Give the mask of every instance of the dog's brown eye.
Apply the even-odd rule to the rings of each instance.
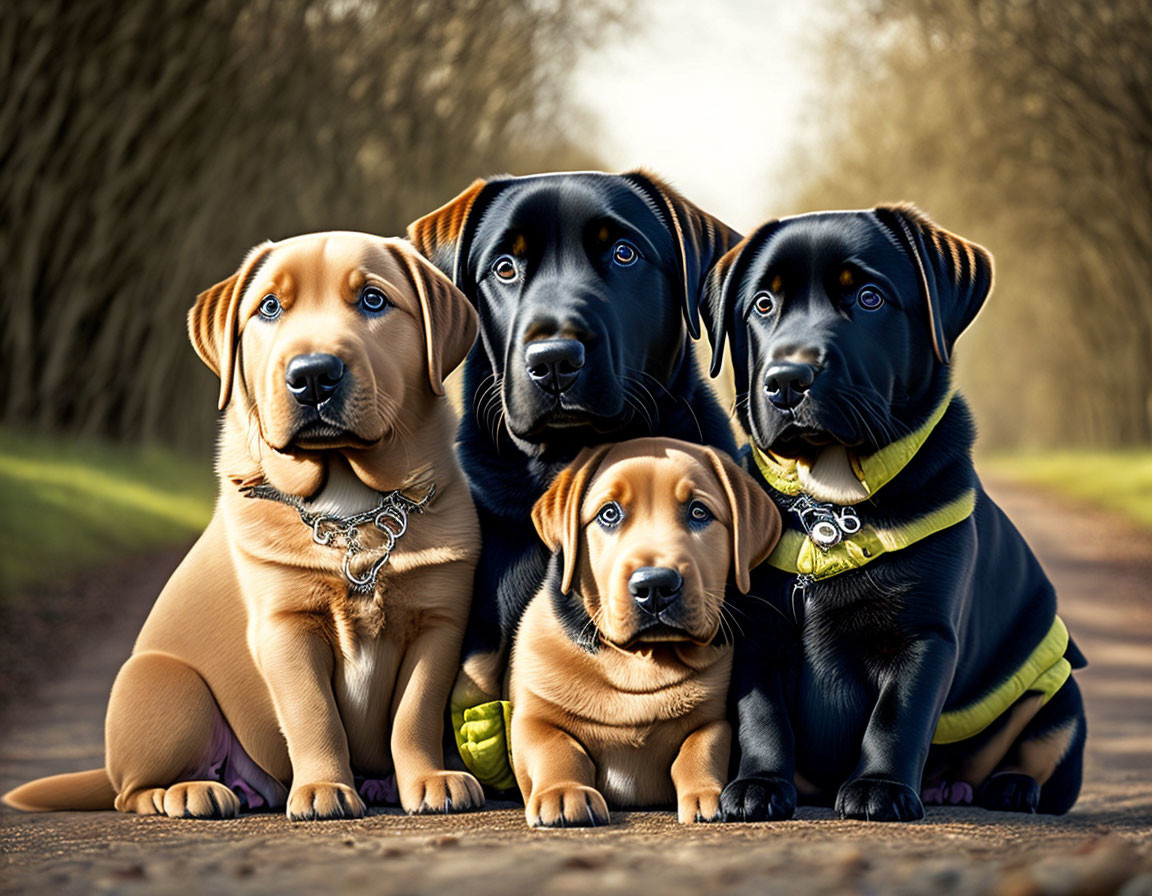
[[[690,503],[688,510],[689,522],[698,527],[704,527],[713,520],[714,516],[709,508],[702,501],[695,500]]]
[[[269,294],[263,298],[258,308],[259,313],[262,318],[266,320],[273,320],[279,317],[282,311],[282,307],[278,298],[274,295]]]
[[[388,300],[384,294],[379,288],[373,287],[367,287],[361,292],[360,299],[360,305],[363,310],[370,313],[377,313],[385,309],[389,305]]]
[[[601,526],[606,529],[613,529],[619,525],[623,518],[623,512],[619,504],[613,501],[607,503],[601,507],[597,514],[596,519]]]
[[[510,282],[516,279],[518,272],[514,261],[511,256],[505,255],[497,259],[493,266],[493,270],[500,279],[506,282]]]
[[[857,293],[857,302],[862,309],[869,310],[875,310],[881,307],[884,303],[884,299],[881,293],[876,289],[869,287],[864,287]]]
[[[754,308],[759,315],[764,316],[770,315],[775,305],[772,294],[768,292],[764,291],[756,294],[754,300]]]
[[[625,240],[619,240],[613,248],[613,259],[619,264],[623,266],[628,266],[635,262],[639,256],[639,252],[632,244]]]

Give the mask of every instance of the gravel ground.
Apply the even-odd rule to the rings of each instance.
[[[992,490],[1035,548],[1061,593],[1061,612],[1092,664],[1078,675],[1088,705],[1089,727],[1085,787],[1077,807],[1066,818],[1026,817],[970,809],[930,808],[923,822],[897,826],[836,820],[829,811],[802,808],[794,821],[773,824],[681,827],[671,812],[616,813],[610,829],[528,832],[520,809],[507,802],[470,815],[437,819],[381,810],[357,822],[289,823],[280,815],[254,815],[231,821],[188,821],[102,813],[0,814],[0,892],[92,893],[283,892],[314,891],[392,893],[452,892],[517,894],[618,893],[871,893],[1152,894],[1152,539],[1113,517],[997,482]],[[0,787],[6,789],[34,776],[100,765],[103,711],[108,689],[160,584],[179,557],[168,554],[90,578],[82,586],[85,602],[104,610],[71,619],[71,632],[58,644],[40,635],[24,638],[9,621],[0,637],[9,659],[19,657],[20,674],[6,673],[0,740]]]

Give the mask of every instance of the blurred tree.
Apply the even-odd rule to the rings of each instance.
[[[989,446],[1152,443],[1152,10],[1146,0],[1070,0],[1057,4],[1028,0],[863,0],[842,18],[825,50],[831,89],[813,129],[819,138],[796,159],[802,187],[788,201],[797,210],[912,199],[945,226],[986,244],[997,258],[997,282],[991,303],[960,347],[960,378],[974,403]]]
[[[559,86],[574,53],[617,17],[605,3],[551,0],[5,0],[0,9],[0,413],[5,423],[203,445],[213,430],[211,379],[187,344],[183,319],[197,292],[232,273],[251,244],[331,227],[393,234],[479,176],[496,172],[595,166],[595,158],[568,142],[560,120],[568,115]]]

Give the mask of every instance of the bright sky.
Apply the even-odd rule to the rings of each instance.
[[[787,163],[802,122],[812,119],[804,104],[819,83],[819,60],[813,50],[830,1],[792,2],[785,0],[635,0],[633,23],[622,28],[615,39],[583,58],[574,73],[575,98],[589,111],[604,140],[597,147],[609,171],[644,165],[663,175],[691,199],[745,233],[777,210],[772,197],[788,183]]]

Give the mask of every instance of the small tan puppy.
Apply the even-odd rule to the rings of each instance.
[[[608,803],[619,806],[677,805],[680,822],[717,821],[720,795],[727,779],[731,740],[725,707],[733,654],[723,616],[725,590],[730,573],[741,592],[748,592],[750,570],[765,559],[780,535],[780,516],[765,492],[727,457],[709,448],[653,437],[585,450],[554,482],[533,509],[533,519],[540,536],[554,551],[545,584],[526,610],[513,646],[510,685],[512,706],[511,739],[515,772],[531,826],[583,826],[609,823]]]
[[[467,617],[479,536],[474,507],[453,451],[454,416],[443,394],[442,378],[461,362],[476,336],[476,315],[462,294],[404,241],[337,231],[257,246],[234,276],[200,295],[188,318],[192,342],[202,359],[221,377],[222,426],[217,463],[220,485],[216,514],[161,593],[112,689],[106,724],[106,769],[36,780],[4,796],[7,803],[22,809],[99,809],[200,818],[234,816],[241,808],[283,807],[291,819],[353,818],[365,814],[365,801],[397,796],[408,812],[454,812],[482,805],[482,789],[469,774],[442,770],[442,719]]]

